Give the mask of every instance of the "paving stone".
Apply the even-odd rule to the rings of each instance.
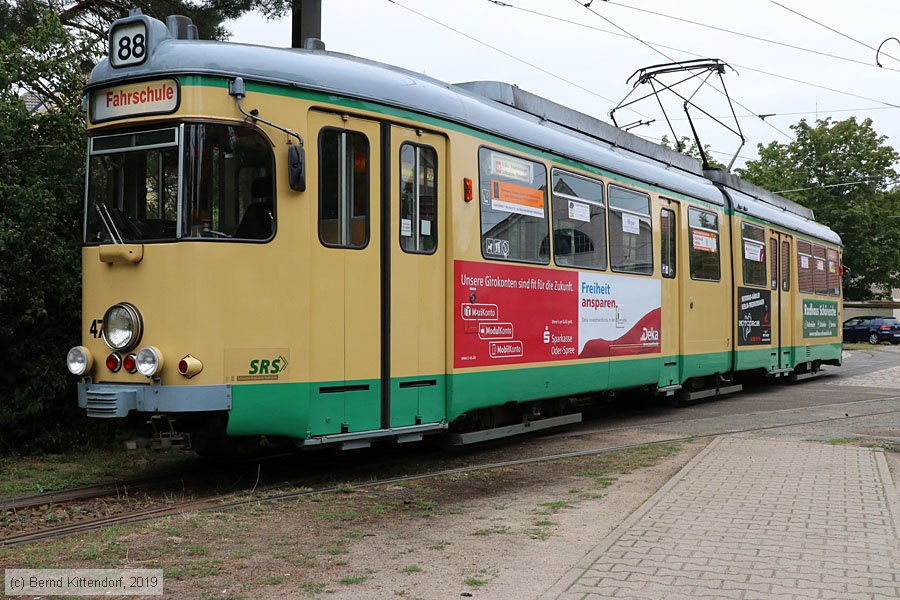
[[[900,576],[896,559],[898,551],[898,516],[890,511],[899,504],[882,455],[869,449],[784,439],[745,436],[718,438],[546,593],[544,599],[595,598],[671,599],[682,598],[732,598],[750,600],[853,598],[900,598]]]

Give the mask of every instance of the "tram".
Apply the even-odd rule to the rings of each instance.
[[[111,25],[109,55],[93,70],[86,88],[88,156],[83,247],[83,342],[66,356],[70,371],[79,378],[78,401],[90,417],[151,424],[155,440],[210,449],[235,440],[268,440],[300,446],[360,447],[379,439],[404,442],[449,430],[464,442],[577,420],[582,402],[619,390],[640,389],[659,394],[713,395],[733,388],[737,376],[805,376],[841,362],[841,240],[803,207],[614,127],[499,81],[449,84],[402,69],[320,49],[280,49],[201,40],[186,17],[171,17],[164,23],[136,12]]]

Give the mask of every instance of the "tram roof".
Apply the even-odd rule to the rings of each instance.
[[[159,21],[143,15],[135,15],[118,21],[112,25],[140,19],[151,25],[150,55],[141,65],[115,69],[106,58],[94,68],[87,85],[88,89],[130,79],[145,79],[167,75],[207,75],[227,77],[241,76],[250,80],[326,93],[435,117],[666,189],[722,206],[726,203],[722,193],[704,174],[698,161],[640,138],[599,120],[501,82],[472,82],[454,85],[412,71],[354,56],[322,50],[288,49],[214,41],[179,39]],[[768,220],[796,229],[799,222],[810,223],[812,215],[796,214],[783,203],[777,210],[761,210]],[[828,239],[829,229],[816,224],[800,231]],[[755,204],[766,203],[772,199],[757,195]],[[728,177],[734,187],[744,182],[733,176]]]

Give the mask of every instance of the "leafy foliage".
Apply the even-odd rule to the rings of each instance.
[[[289,0],[133,0],[124,4],[97,0],[13,0],[0,3],[0,222],[0,452],[12,450],[58,450],[86,440],[89,434],[99,432],[98,439],[112,439],[105,427],[88,421],[76,407],[74,383],[65,368],[64,353],[80,341],[80,250],[85,166],[84,117],[81,111],[82,89],[90,70],[105,53],[107,31],[113,20],[126,16],[131,6],[163,21],[170,14],[186,15],[194,21],[202,38],[228,37],[221,23],[254,8],[270,16],[279,16],[291,8]]]
[[[664,147],[674,150],[691,157],[702,163],[703,157],[695,141],[687,136],[682,136],[673,144],[667,135],[663,135],[660,144]],[[726,166],[712,157],[712,149],[708,144],[703,146],[704,152],[706,155],[709,168],[725,171]]]
[[[16,33],[5,31],[0,43],[0,232],[0,443],[0,447],[20,443],[22,438],[35,440],[42,432],[59,431],[59,424],[73,416],[74,393],[61,354],[77,343],[79,330],[80,274],[79,229],[84,172],[83,118],[81,111],[80,47],[66,34],[56,16],[46,14]]]
[[[896,181],[898,175],[894,168],[900,156],[873,128],[870,118],[860,122],[852,117],[843,121],[819,120],[813,126],[804,120],[792,126],[797,139],[787,144],[773,142],[766,146],[758,145],[759,160],[747,162],[744,168],[736,170],[742,178],[772,191],[782,191],[783,195],[814,210],[818,221],[828,226],[840,235],[845,246],[843,262],[850,270],[851,276],[845,284],[845,296],[853,301],[889,296],[891,288],[900,287],[900,219],[890,218],[900,213],[900,191],[888,187]]]

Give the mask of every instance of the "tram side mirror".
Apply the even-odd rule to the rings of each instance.
[[[305,191],[306,187],[305,166],[305,152],[303,146],[291,144],[288,148],[289,183],[291,188],[296,191],[301,192]]]

